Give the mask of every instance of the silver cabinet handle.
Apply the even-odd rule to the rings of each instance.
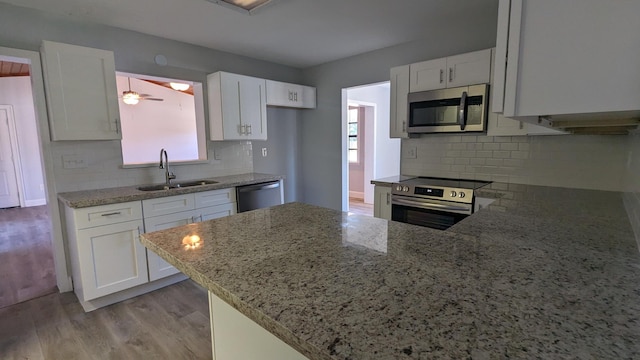
[[[453,67],[449,68],[449,82],[452,82],[453,80],[453,68],[451,68]]]
[[[116,133],[119,134],[120,132],[118,118],[115,118],[114,120],[116,129]]]
[[[444,80],[444,70],[442,69],[440,69],[440,83],[442,84]]]
[[[392,194],[388,193],[386,195],[386,204],[389,205],[390,203],[390,195]]]
[[[252,134],[252,131],[250,123],[249,125],[245,125],[246,129],[246,133],[247,135]]]
[[[111,212],[113,213],[108,213],[102,214],[100,215],[104,217],[116,215],[121,215],[121,212]]]

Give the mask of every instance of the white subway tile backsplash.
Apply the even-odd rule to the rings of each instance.
[[[134,185],[164,182],[164,173],[155,166],[149,167],[123,169],[120,144],[116,141],[84,141],[82,142],[53,142],[51,146],[52,155],[54,159],[54,175],[57,192],[62,192]],[[253,168],[251,142],[209,142],[209,162],[201,164],[179,165],[173,165],[172,169],[179,179],[192,179],[208,177],[229,175],[252,172]],[[86,168],[64,169],[62,161],[62,155],[85,155],[87,159]]]
[[[409,175],[451,177],[461,177],[487,180],[539,185],[608,190],[623,190],[622,178],[627,164],[627,136],[595,136],[570,135],[548,136],[506,136],[494,137],[482,135],[458,135],[434,134],[403,140],[403,147],[405,143],[416,147],[418,156],[414,159],[401,159],[401,173]],[[636,155],[634,164],[636,173],[640,173],[640,155]],[[447,165],[449,168],[438,171],[438,165]],[[636,181],[640,184],[640,174]],[[636,135],[635,139],[639,139],[640,135]],[[635,154],[640,154],[638,149]]]

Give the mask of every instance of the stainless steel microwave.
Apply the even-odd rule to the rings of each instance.
[[[488,84],[470,86],[409,93],[408,98],[408,133],[435,133],[474,132],[485,132],[486,126],[489,88]]]

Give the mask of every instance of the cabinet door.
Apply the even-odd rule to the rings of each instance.
[[[43,69],[52,140],[104,140],[121,139],[120,124],[114,60],[113,52],[108,51],[52,42],[43,41],[42,45]]]
[[[500,7],[510,5],[507,73],[505,83],[504,115],[509,116],[527,116],[613,112],[640,109],[638,100],[640,79],[640,67],[637,62],[640,57],[640,24],[637,20],[640,9],[640,1],[611,1],[589,0],[571,2],[547,0],[513,0],[500,2]]]
[[[195,209],[201,208],[224,204],[232,203],[236,202],[236,188],[226,188],[228,189],[223,189],[207,191],[203,192],[195,193]]]
[[[242,77],[240,84],[240,119],[241,127],[244,126],[244,134],[246,139],[253,140],[267,140],[266,109],[266,83],[264,79],[249,77]]]
[[[158,231],[188,224],[194,222],[193,211],[183,212],[147,218],[144,219],[145,231],[150,232]],[[180,271],[165,261],[151,250],[147,249],[147,257],[149,277],[149,281],[153,281],[178,273]]]
[[[408,114],[408,100],[409,86],[410,68],[409,64],[404,66],[395,67],[390,70],[390,138],[408,138],[407,128]]]
[[[492,113],[490,112],[488,117],[487,132],[487,136],[510,136],[527,135],[527,128],[526,124],[521,121],[507,118],[499,114]]]
[[[438,89],[444,89],[447,85],[447,78],[446,74],[447,62],[447,58],[442,58],[415,63],[410,65],[410,81],[409,92],[414,92]]]
[[[219,218],[235,214],[236,212],[236,203],[229,203],[195,210],[195,219],[201,221],[205,221]]]
[[[374,217],[391,220],[391,187],[377,185],[374,189]]]
[[[267,105],[298,108],[315,108],[316,99],[315,98],[315,88],[307,86],[269,80],[266,80],[266,101]]]
[[[210,129],[212,140],[266,140],[267,136],[266,119],[266,80],[257,78],[223,72],[219,72],[208,76],[209,90]]]
[[[139,235],[144,223],[141,220],[140,220],[79,230],[77,245],[80,268],[83,283],[81,285],[84,293],[85,301],[93,299],[143,284],[148,282],[147,262],[145,248],[139,241]]]
[[[452,56],[446,58],[447,66],[447,72],[446,77],[447,87],[453,87],[466,86],[478,84],[485,84],[490,82],[491,56],[491,48],[479,51]]]

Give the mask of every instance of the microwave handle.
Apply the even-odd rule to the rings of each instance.
[[[467,93],[468,92],[464,91],[461,96],[458,117],[458,122],[461,128],[461,130],[464,130],[466,126],[467,118],[467,114],[466,110],[467,104],[466,105],[467,99]]]

